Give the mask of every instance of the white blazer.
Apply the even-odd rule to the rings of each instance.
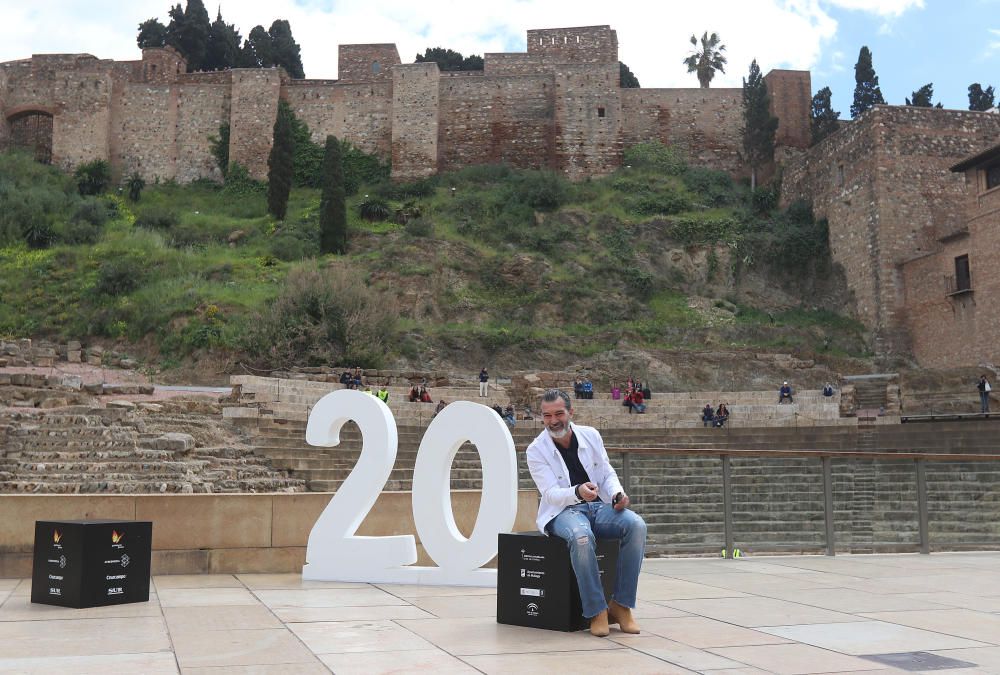
[[[575,486],[570,484],[567,466],[547,430],[543,430],[527,448],[526,455],[529,470],[541,496],[536,523],[539,530],[544,533],[546,525],[567,507],[581,502],[575,495]],[[624,491],[617,475],[610,463],[600,433],[594,428],[571,423],[571,429],[576,435],[579,446],[579,458],[591,481],[598,485],[599,499],[610,504],[614,495]]]

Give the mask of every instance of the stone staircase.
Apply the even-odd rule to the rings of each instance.
[[[777,393],[763,391],[729,392],[653,392],[645,414],[629,414],[628,409],[608,393],[595,392],[593,399],[573,400],[575,420],[600,428],[692,428],[701,426],[701,411],[706,403],[728,402],[731,414],[728,427],[766,427],[856,425],[855,419],[840,418],[840,394],[825,398],[818,389],[796,392],[794,404],[777,405]],[[223,409],[224,417],[235,420],[254,420],[258,418],[305,421],[313,405],[325,394],[344,388],[341,384],[300,379],[267,378],[254,376],[233,376],[231,380],[237,396],[237,402]],[[398,425],[424,426],[430,422],[437,400],[466,400],[504,407],[510,402],[509,392],[491,386],[489,397],[478,397],[478,387],[449,386],[431,389],[435,403],[410,403],[407,399],[408,387],[390,386],[388,403]],[[538,420],[531,426],[540,427]]]
[[[249,449],[231,446],[194,446],[180,450],[160,441],[164,434],[146,431],[142,418],[125,410],[80,407],[41,412],[0,412],[0,493],[81,493],[246,492],[302,491],[304,482],[274,469],[270,463]],[[196,420],[184,418],[184,425],[198,424]]]

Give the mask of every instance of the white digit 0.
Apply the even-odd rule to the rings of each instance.
[[[369,394],[354,390],[339,390],[326,395],[313,407],[307,423],[306,442],[312,446],[329,447],[338,445],[340,430],[348,420],[354,420],[362,433],[362,451],[356,465],[319,517],[310,532],[303,575],[303,579],[336,579],[344,581],[367,581],[375,569],[386,569],[414,563],[418,559],[413,535],[374,537],[355,536],[356,531],[373,506],[393,467],[397,452],[397,431],[391,411],[382,401]]]
[[[431,558],[438,564],[445,583],[473,583],[475,578],[496,573],[492,570],[477,570],[497,554],[497,533],[511,531],[516,519],[517,507],[517,468],[514,444],[506,425],[493,410],[482,405],[466,401],[456,401],[444,408],[429,425],[418,450],[412,485],[412,505],[415,524],[421,543]],[[467,439],[476,446],[482,465],[482,493],[479,511],[472,534],[467,540],[456,526],[451,502],[450,481],[451,465],[459,448]]]

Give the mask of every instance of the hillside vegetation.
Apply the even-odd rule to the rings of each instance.
[[[267,215],[263,187],[234,166],[225,183],[149,184],[134,203],[120,192],[82,198],[72,178],[18,155],[0,155],[0,334],[7,336],[56,337],[124,342],[168,366],[197,355],[213,354],[261,368],[355,362],[363,366],[468,367],[499,360],[513,367],[556,367],[587,359],[624,343],[643,350],[747,348],[862,358],[868,353],[861,325],[843,315],[846,299],[843,282],[830,262],[825,222],[816,222],[807,204],[777,212],[773,190],[750,191],[723,173],[689,166],[669,148],[647,143],[626,152],[626,167],[609,176],[573,184],[552,173],[483,165],[413,183],[363,182],[348,200],[350,240],[346,255],[318,257],[318,189],[294,188],[285,222],[275,222]]]

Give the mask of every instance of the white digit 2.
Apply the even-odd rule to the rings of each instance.
[[[396,455],[397,433],[391,411],[381,400],[359,391],[341,390],[324,396],[311,411],[305,438],[310,445],[329,447],[339,444],[339,431],[348,419],[355,420],[363,435],[362,452],[357,464],[318,519],[309,536],[303,579],[351,581],[496,586],[496,570],[479,568],[497,554],[497,533],[511,531],[517,515],[517,467],[513,441],[505,424],[493,410],[472,402],[456,401],[442,410],[428,427],[418,450],[413,479],[412,504],[415,526],[426,551],[439,567],[413,567],[417,555],[413,536],[357,537],[356,531],[375,502],[392,469]],[[479,452],[483,470],[483,488],[479,512],[471,537],[467,539],[457,529],[451,505],[450,468],[456,453],[465,441],[471,441]]]

